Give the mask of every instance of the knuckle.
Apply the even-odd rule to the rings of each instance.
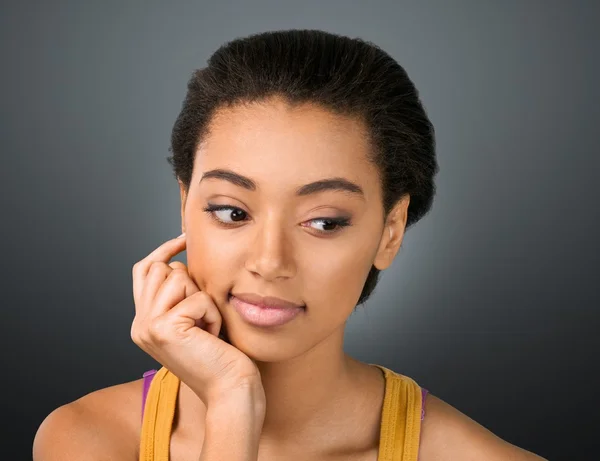
[[[188,276],[187,274],[184,270],[178,269],[173,269],[170,273],[168,277],[171,279],[174,279],[178,281],[185,280],[189,277]]]
[[[139,329],[136,323],[134,322],[130,330],[130,336],[133,342],[138,346],[142,344],[142,340]]]
[[[132,268],[132,275],[135,277],[140,271],[141,273],[142,264],[141,266],[141,261],[139,261],[135,263]]]
[[[186,299],[188,299],[192,298],[194,304],[205,307],[207,306],[209,307],[213,305],[213,303],[212,299],[206,292],[199,290],[198,290],[188,296]]]
[[[164,316],[153,318],[148,327],[148,333],[153,342],[160,344],[166,343],[168,338],[170,334],[170,326],[166,320]]]
[[[163,262],[161,261],[153,261],[150,266],[149,271],[148,269],[148,274],[159,274],[167,272],[173,270]]]
[[[213,301],[211,297],[207,292],[201,290],[197,292],[192,295],[198,298],[199,302],[207,303],[212,305]]]
[[[159,265],[152,263],[148,268],[146,272],[146,280],[151,280],[155,277],[161,275],[162,271]]]
[[[187,269],[184,263],[183,263],[179,261],[174,261],[170,263],[169,262],[169,266],[174,269],[179,269],[183,270]]]
[[[161,263],[157,261],[151,261],[149,265],[149,271],[155,271],[161,267]]]

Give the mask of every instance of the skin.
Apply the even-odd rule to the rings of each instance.
[[[409,197],[400,200],[384,224],[378,172],[365,158],[369,148],[365,129],[359,120],[339,116],[310,104],[292,108],[276,97],[268,101],[221,110],[215,115],[206,142],[198,148],[189,191],[180,184],[182,231],[186,232],[188,272],[198,287],[212,296],[221,314],[231,343],[254,361],[259,369],[268,404],[260,440],[259,460],[283,459],[376,460],[385,379],[379,369],[351,358],[343,352],[344,326],[352,312],[372,264],[382,271],[390,266],[398,252],[404,235]],[[40,426],[34,445],[35,461],[107,459],[137,459],[140,428],[141,379],[96,391],[52,412]],[[538,456],[507,443],[436,396],[428,394],[421,438],[419,461],[464,460],[541,460]],[[308,306],[303,314],[276,330],[260,329],[244,323],[227,301],[230,290],[276,296]],[[171,444],[173,460],[197,460],[201,452],[205,404],[182,382]],[[343,177],[361,186],[363,197],[334,190],[297,198],[294,189],[310,182],[331,177]],[[227,169],[252,179],[258,187],[251,191],[221,179],[201,179],[204,172],[218,168]],[[209,202],[241,209],[243,222],[233,222],[232,209],[213,213],[233,226],[221,225],[202,210]],[[317,218],[333,218],[350,216],[352,225],[330,234],[318,233],[328,228]]]

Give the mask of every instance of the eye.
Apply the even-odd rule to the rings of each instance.
[[[350,225],[350,218],[316,218],[308,222],[314,222],[323,223],[324,227],[329,227],[331,229],[322,230],[317,229],[318,232],[322,234],[332,234],[341,231],[345,227]],[[331,228],[333,225],[333,230]]]
[[[208,206],[203,209],[212,219],[226,227],[235,227],[235,222],[243,222],[247,213],[236,207],[228,205],[218,205],[208,204]],[[309,223],[312,223],[316,222],[330,229],[314,229],[321,234],[332,234],[340,231],[345,227],[351,226],[351,219],[346,217],[336,218],[330,218],[324,217],[310,220]],[[227,220],[228,214],[232,221]],[[220,216],[216,215],[220,212],[223,212]]]
[[[208,206],[203,209],[214,220],[218,222],[227,226],[234,223],[243,221],[244,219],[238,220],[240,214],[246,214],[244,211],[236,207],[231,206],[227,205],[218,205],[208,204]],[[233,222],[229,222],[225,219],[222,218],[225,217],[229,214],[230,215],[234,214],[235,216]],[[223,212],[220,217],[216,217],[218,212]],[[232,209],[235,213],[230,213]]]

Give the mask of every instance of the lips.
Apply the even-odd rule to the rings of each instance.
[[[304,308],[304,305],[295,303],[287,300],[271,296],[263,296],[253,293],[234,293],[230,293],[236,298],[246,303],[252,304],[264,308],[278,308],[283,309],[288,308],[295,309],[300,308]]]
[[[305,306],[278,298],[270,297],[264,297],[255,294],[241,293],[236,294],[232,294],[230,298],[230,303],[243,320],[254,327],[265,328],[278,327],[286,324],[305,312]]]

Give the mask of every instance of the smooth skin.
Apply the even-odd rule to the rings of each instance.
[[[385,381],[381,370],[347,356],[343,350],[344,329],[372,264],[382,271],[391,266],[403,240],[410,196],[400,200],[384,224],[378,171],[365,159],[369,148],[365,128],[359,120],[338,115],[310,104],[292,108],[279,98],[223,109],[215,113],[209,135],[197,152],[189,191],[180,184],[182,238],[167,241],[133,267],[135,314],[131,335],[135,343],[182,379],[171,443],[171,458],[178,461],[209,459],[203,449],[206,433],[216,448],[225,435],[221,421],[231,420],[228,399],[243,407],[242,422],[249,446],[245,459],[271,460],[275,459],[376,461]],[[53,411],[42,423],[33,442],[34,461],[63,461],[138,460],[139,450],[142,379],[92,392]],[[435,395],[427,395],[418,461],[472,460],[483,461],[524,461],[544,459],[504,441]],[[231,291],[272,295],[306,305],[306,310],[287,324],[272,329],[249,326],[231,306],[228,296]],[[306,183],[339,176],[360,186],[364,194],[328,190],[298,197],[296,190]],[[203,178],[203,173],[223,168],[252,180],[253,187],[244,179]],[[350,217],[351,225],[333,230],[327,219]],[[169,259],[186,249],[188,266]],[[209,204],[234,207],[210,213],[204,210]],[[217,336],[221,325],[226,326],[229,344]],[[230,437],[241,432],[233,427]]]

